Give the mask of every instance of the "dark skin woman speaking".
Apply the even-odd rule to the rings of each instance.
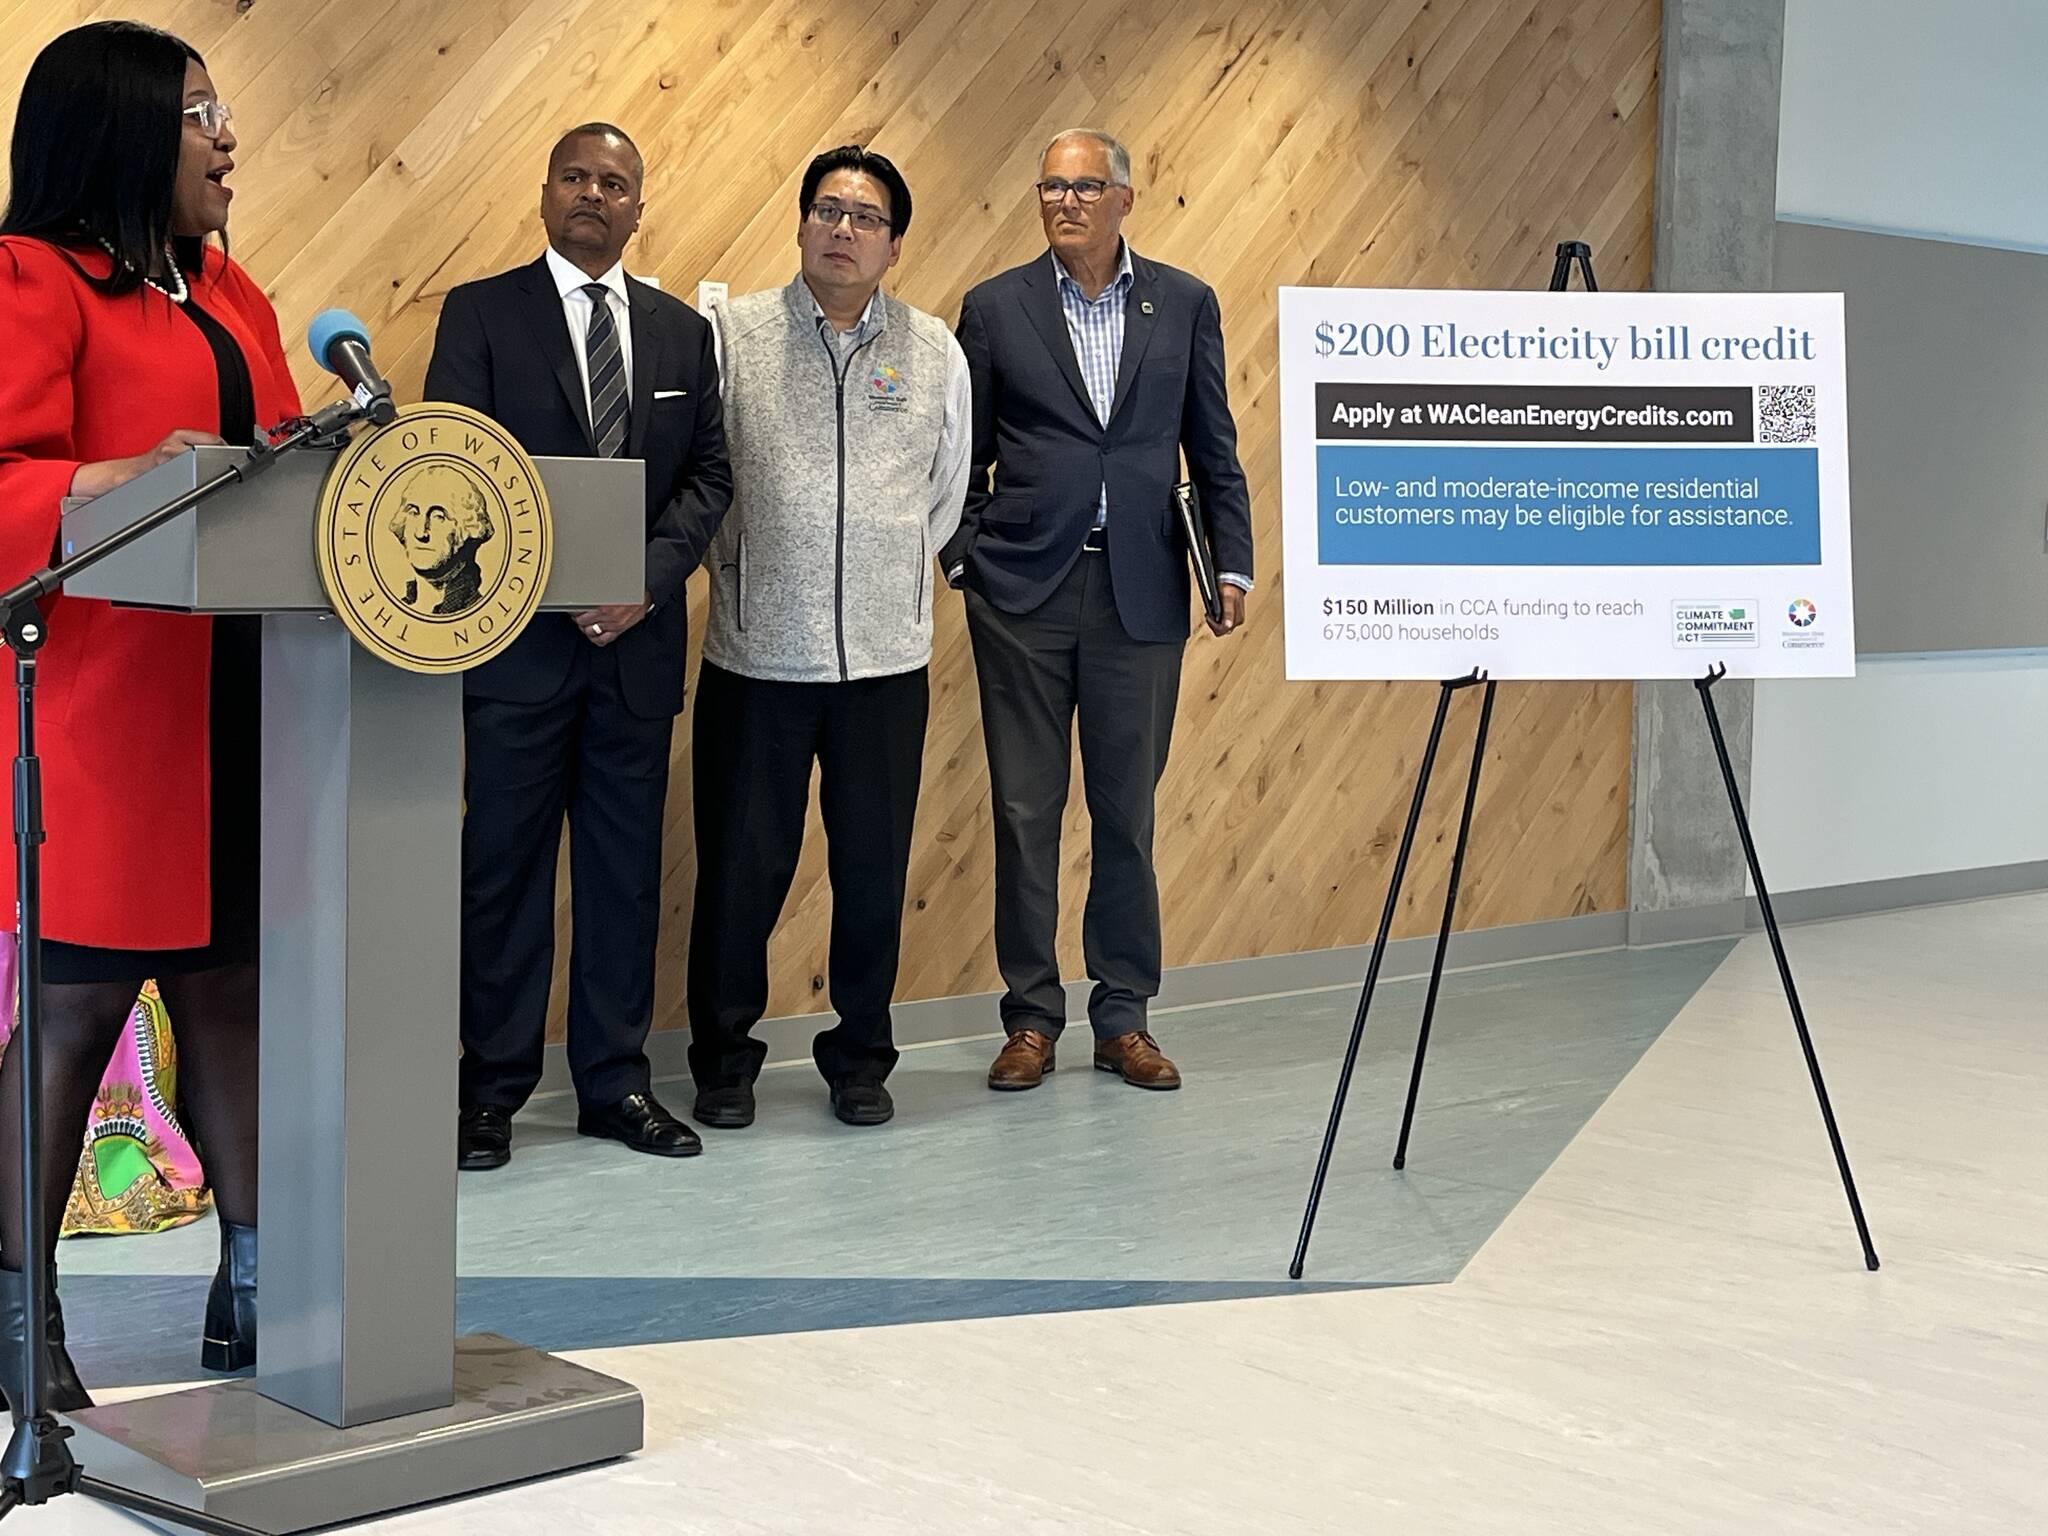
[[[61,594],[46,602],[38,726],[45,775],[43,1092],[42,1157],[51,1174],[39,1220],[53,1245],[96,1090],[142,980],[157,978],[177,1033],[184,1119],[200,1148],[222,1226],[222,1262],[207,1302],[201,1361],[210,1369],[239,1369],[255,1360],[258,1006],[256,978],[259,653],[254,621],[159,613]],[[9,202],[0,225],[0,587],[17,582],[52,560],[64,497],[101,495],[198,443],[249,443],[260,427],[299,413],[272,306],[224,250],[235,136],[203,60],[178,38],[134,23],[104,22],[72,29],[43,49],[24,80],[11,147]],[[55,1409],[89,1403],[64,1348],[61,1313],[26,1318],[20,1277],[24,1193],[19,1155],[18,1052],[8,1052],[0,1082],[0,1389],[18,1401],[20,1345],[30,1329],[47,1338]],[[0,911],[13,911],[13,871],[7,860]],[[146,857],[150,879],[130,878],[130,865]]]

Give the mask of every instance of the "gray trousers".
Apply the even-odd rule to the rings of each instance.
[[[978,680],[995,824],[995,946],[1006,990],[1000,1006],[1006,1032],[1034,1029],[1057,1038],[1067,1014],[1056,948],[1061,828],[1071,780],[1071,746],[1078,716],[1083,784],[1091,827],[1091,870],[1083,924],[1083,957],[1094,986],[1087,1009],[1097,1039],[1109,1039],[1146,1028],[1146,1004],[1158,991],[1161,967],[1160,909],[1153,859],[1155,789],[1167,761],[1185,644],[1134,641],[1118,620],[1106,555],[1085,551],[1060,587],[1037,610],[1021,615],[1004,612],[971,591],[965,599]]]

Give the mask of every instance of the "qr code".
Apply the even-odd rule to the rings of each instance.
[[[1767,444],[1811,443],[1816,437],[1816,385],[1780,385],[1757,386],[1758,441]]]

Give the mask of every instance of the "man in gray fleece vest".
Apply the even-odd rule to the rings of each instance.
[[[890,1018],[927,714],[934,556],[959,525],[972,436],[967,361],[946,324],[880,291],[912,217],[909,187],[888,159],[848,145],[816,157],[803,178],[799,201],[800,275],[785,288],[756,293],[714,308],[735,499],[706,559],[712,590],[692,739],[698,869],[687,978],[696,1120],[714,1129],[749,1126],[764,1047],[749,1035],[768,1003],[767,946],[798,865],[814,761],[819,767],[833,906],[828,973],[837,1024],[815,1038],[814,1056],[842,1122],[876,1126],[894,1115],[884,1080],[896,1061]]]

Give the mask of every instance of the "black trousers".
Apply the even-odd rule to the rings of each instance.
[[[995,945],[1006,992],[999,1006],[1006,1031],[1034,1029],[1056,1038],[1065,1026],[1066,1004],[1056,946],[1061,833],[1071,777],[1071,749],[1077,719],[1091,835],[1091,868],[1083,921],[1084,961],[1094,983],[1087,1010],[1098,1040],[1145,1029],[1147,1003],[1158,991],[1161,967],[1160,907],[1153,862],[1155,791],[1168,759],[1184,644],[1131,639],[1118,618],[1106,555],[1085,551],[1054,595],[1028,615],[1007,614],[970,590],[965,604],[980,693],[995,828]]]
[[[814,1039],[814,1060],[827,1082],[882,1081],[898,1059],[891,1038],[890,1009],[898,971],[903,907],[929,705],[928,670],[847,682],[791,683],[741,677],[707,662],[700,671],[693,739],[697,879],[688,968],[691,1070],[699,1088],[753,1081],[766,1049],[749,1035],[768,1005],[767,947],[790,887],[801,851],[813,763],[818,765],[832,904],[828,964],[829,998],[839,1021]]]
[[[644,1044],[651,1023],[660,896],[663,818],[673,718],[644,718],[627,707],[613,649],[585,645],[559,694],[540,705],[465,697],[465,796],[460,1024],[462,1104],[518,1109],[540,1081],[554,955],[556,867],[564,815],[569,826],[572,932],[567,1047],[576,1093],[584,1106],[603,1107],[651,1086]]]

